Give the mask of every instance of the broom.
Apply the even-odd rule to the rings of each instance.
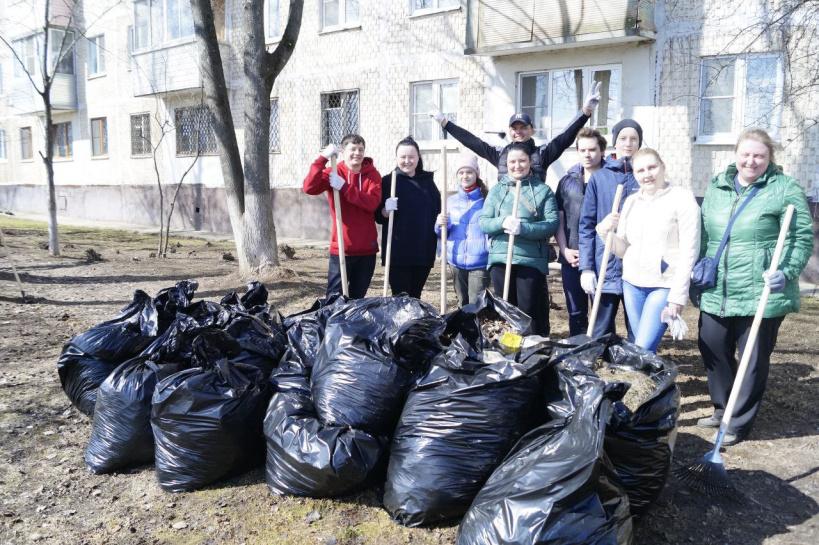
[[[730,482],[720,454],[720,449],[725,435],[731,421],[734,407],[738,397],[740,388],[747,370],[770,293],[770,287],[765,285],[762,292],[746,343],[744,347],[741,359],[728,401],[725,408],[713,449],[704,455],[701,461],[689,466],[681,466],[674,471],[675,476],[688,485],[711,496],[716,496],[729,494],[735,490]],[[794,205],[788,205],[780,229],[779,235],[769,269],[769,273],[776,272],[794,211]]]

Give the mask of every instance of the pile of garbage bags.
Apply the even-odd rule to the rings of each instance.
[[[531,334],[531,319],[515,307],[485,292],[476,303],[442,316],[428,304],[405,295],[348,300],[340,295],[319,300],[310,308],[284,318],[268,304],[265,286],[252,282],[243,296],[231,292],[219,301],[193,301],[197,283],[186,280],[151,297],[140,290],[118,316],[68,340],[58,363],[60,378],[69,400],[94,418],[85,463],[96,474],[154,462],[160,487],[173,492],[194,490],[264,464],[266,484],[274,494],[333,498],[383,484],[383,506],[400,525],[419,526],[460,521],[458,543],[631,543],[634,517],[642,515],[656,500],[668,480],[680,402],[674,364],[614,336],[556,341]],[[630,408],[621,400],[632,385],[600,374],[603,366],[639,373],[654,386],[639,406]]]

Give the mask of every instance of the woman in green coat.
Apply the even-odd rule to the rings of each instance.
[[[482,230],[489,236],[490,244],[488,260],[488,267],[495,294],[503,293],[509,234],[515,234],[509,293],[509,302],[515,305],[533,319],[533,333],[544,336],[549,336],[549,310],[546,279],[548,272],[548,241],[558,228],[559,221],[554,193],[539,177],[532,172],[531,161],[526,146],[515,142],[510,147],[507,156],[507,172],[489,192],[486,198],[479,223]],[[521,190],[517,217],[512,217],[516,181],[521,180]]]
[[[698,420],[697,426],[719,428],[738,367],[737,349],[744,348],[764,285],[770,286],[771,292],[757,338],[757,345],[750,359],[749,364],[723,445],[735,444],[748,436],[759,409],[766,385],[771,354],[775,346],[778,330],[786,313],[799,311],[799,276],[812,253],[813,243],[812,220],[804,191],[793,178],[784,175],[774,161],[773,142],[764,130],[751,128],[742,133],[735,149],[737,161],[711,180],[702,204],[702,255],[715,256],[729,219],[754,186],[757,190],[735,221],[719,264],[715,286],[701,294],[698,344],[708,376],[709,393],[714,407],[714,415]],[[795,212],[777,272],[767,275],[785,210],[788,204],[795,205]]]

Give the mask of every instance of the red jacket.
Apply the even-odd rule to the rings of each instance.
[[[378,250],[377,234],[374,218],[374,213],[381,203],[381,176],[374,166],[371,158],[367,157],[363,162],[361,172],[352,174],[343,161],[337,164],[338,175],[345,179],[346,183],[340,192],[345,255],[355,256],[374,255]],[[332,221],[332,229],[330,251],[331,255],[338,255],[338,243],[335,214],[334,193],[329,183],[330,168],[325,166],[329,160],[320,155],[312,164],[309,172],[303,182],[303,191],[310,195],[318,195],[326,191],[329,203]]]

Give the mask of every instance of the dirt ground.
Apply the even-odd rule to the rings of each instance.
[[[262,468],[198,492],[168,495],[156,485],[152,466],[98,477],[87,472],[82,458],[90,432],[90,421],[71,406],[60,386],[55,365],[64,340],[113,315],[138,287],[152,293],[183,279],[194,278],[201,284],[196,297],[215,299],[245,284],[238,278],[236,262],[223,260],[222,253],[232,250],[228,243],[191,239],[174,239],[174,253],[161,260],[149,257],[155,246],[154,237],[135,233],[63,227],[60,233],[64,256],[52,259],[39,245],[46,241],[45,225],[0,215],[0,224],[28,292],[37,298],[34,304],[20,304],[9,261],[0,249],[0,544],[265,544],[454,544],[457,525],[412,531],[393,523],[379,504],[376,490],[339,500],[316,500],[274,496],[267,490]],[[731,479],[742,493],[741,501],[707,499],[672,478],[654,509],[636,525],[636,544],[819,544],[819,419],[815,408],[819,405],[819,301],[805,298],[801,314],[789,316],[782,326],[763,408],[750,440],[730,448],[724,455]],[[694,462],[709,449],[709,433],[694,427],[696,419],[709,413],[706,380],[694,339],[673,343],[666,339],[660,354],[675,361],[680,367],[679,383],[683,394],[675,457],[680,462]],[[326,248],[296,248],[295,258],[281,262],[288,269],[268,283],[272,304],[285,314],[304,309],[323,293],[326,273]],[[552,333],[558,339],[568,334],[564,310],[552,310]],[[432,274],[423,299],[438,306],[439,276]],[[549,278],[555,304],[564,307],[558,276]],[[88,248],[96,250],[104,260],[90,264],[84,257]],[[370,295],[379,295],[382,279],[379,265]],[[684,317],[694,333],[697,313],[689,308]]]

